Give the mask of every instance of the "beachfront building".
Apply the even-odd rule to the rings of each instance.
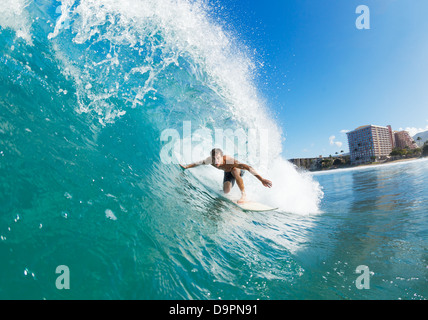
[[[385,159],[391,152],[394,147],[395,142],[395,138],[390,126],[385,127],[372,125],[364,125],[366,126],[361,126],[352,131],[347,133],[349,149],[350,151],[350,160],[352,164],[360,164]]]
[[[322,168],[322,162],[323,158],[321,154],[318,158],[300,158],[290,159],[289,161],[291,162],[298,167],[301,168],[312,171],[321,170]]]
[[[407,131],[400,131],[398,132],[394,132],[395,142],[395,147],[401,149],[407,148],[412,149],[418,148],[415,142],[412,137],[411,137]]]

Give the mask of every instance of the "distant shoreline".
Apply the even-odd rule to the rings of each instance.
[[[350,165],[338,167],[332,167],[325,169],[309,171],[308,169],[309,174],[310,173],[317,173],[328,172],[338,170],[345,170],[360,169],[391,164],[395,164],[405,162],[410,162],[418,160],[428,160],[428,157],[414,157],[412,158],[398,159],[396,160],[388,161],[380,163],[371,163],[355,165]]]

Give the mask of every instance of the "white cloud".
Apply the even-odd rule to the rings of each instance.
[[[400,128],[399,127],[399,131],[405,130],[405,131],[409,132],[410,136],[414,137],[413,136],[420,132],[427,131],[428,129],[428,125],[426,125],[425,128],[408,127],[404,128],[406,129]]]
[[[344,129],[340,131],[342,134],[345,134],[351,130]]]
[[[343,144],[342,142],[338,141],[333,141],[337,138],[333,135],[329,137],[329,141],[330,145],[335,145],[340,148]]]

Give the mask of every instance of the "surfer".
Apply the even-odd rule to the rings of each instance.
[[[188,169],[196,167],[200,165],[208,165],[210,164],[216,168],[224,171],[223,188],[224,193],[228,194],[236,182],[241,192],[241,197],[238,203],[244,203],[246,200],[246,196],[245,189],[242,177],[246,169],[248,171],[252,174],[266,187],[272,188],[272,182],[269,180],[263,178],[250,166],[246,164],[242,163],[231,157],[227,155],[224,155],[222,149],[216,148],[211,150],[211,154],[207,159],[203,160],[187,165],[179,165],[184,169]]]

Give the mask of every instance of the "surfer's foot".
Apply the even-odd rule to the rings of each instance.
[[[238,201],[237,203],[242,203],[246,202],[246,195],[244,192],[241,197]]]

